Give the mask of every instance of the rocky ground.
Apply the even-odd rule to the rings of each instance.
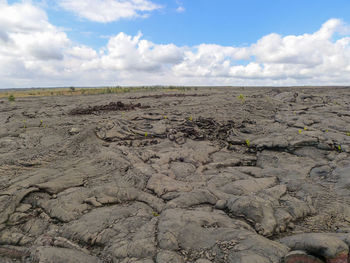
[[[287,263],[346,263],[348,258],[350,239],[350,89],[342,88],[205,88],[183,92],[163,92],[54,97],[20,98],[11,103],[3,99],[0,104],[0,262],[106,263],[127,262],[152,263],[180,262]]]

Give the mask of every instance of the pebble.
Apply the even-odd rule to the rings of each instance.
[[[78,128],[74,127],[70,129],[69,134],[72,135],[78,134],[80,131]]]

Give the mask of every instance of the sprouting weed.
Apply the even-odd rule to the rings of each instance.
[[[149,136],[148,135],[148,132],[145,132],[145,137]]]
[[[159,215],[157,212],[153,211],[152,213],[154,217],[158,217]]]
[[[246,102],[245,101],[245,98],[243,94],[240,94],[238,97],[238,98],[241,102],[242,103]]]
[[[304,127],[305,132],[307,130],[309,129],[306,127]]]
[[[164,119],[167,119],[167,116],[165,114]]]
[[[341,145],[337,145],[339,146],[337,147],[340,152],[342,151]]]
[[[10,102],[14,102],[15,100],[15,98],[13,94],[11,94],[8,98],[9,103]]]
[[[349,136],[350,136],[350,132],[347,132],[346,135]]]
[[[43,127],[43,120],[40,120],[40,124],[39,127]]]
[[[302,130],[300,129],[298,131],[300,135],[302,132]]]
[[[189,121],[193,121],[193,117],[191,115],[189,118]]]
[[[248,139],[245,141],[247,146],[250,147],[250,140]]]
[[[329,132],[328,128],[327,130],[326,128],[325,132]]]
[[[25,130],[26,126],[26,120],[23,120],[23,127]]]

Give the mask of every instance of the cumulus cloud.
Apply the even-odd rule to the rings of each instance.
[[[241,48],[233,47],[225,47],[214,45],[200,45],[192,50],[187,52],[184,61],[174,66],[173,72],[179,76],[191,76],[194,78],[216,78],[221,77],[236,83],[262,84],[277,83],[284,85],[295,84],[318,84],[332,84],[346,83],[350,80],[349,76],[350,56],[350,38],[346,35],[334,41],[336,34],[341,34],[348,33],[349,26],[345,25],[340,19],[330,19],[321,26],[320,30],[311,34],[281,36],[277,34],[273,33],[263,37],[253,44],[249,46]]]
[[[155,84],[178,85],[316,85],[347,84],[350,80],[350,45],[349,26],[338,19],[329,19],[314,33],[284,36],[272,33],[263,37],[250,45],[240,47],[211,44],[202,44],[195,46],[177,46],[173,44],[158,44],[144,38],[141,33],[133,36],[121,32],[109,37],[106,45],[98,49],[72,42],[65,32],[50,23],[44,10],[28,2],[10,4],[0,0],[0,80],[0,88],[13,87],[86,85],[92,86],[109,85],[150,85]],[[134,3],[142,3],[142,0],[135,0]]]
[[[176,12],[181,13],[185,12],[186,11],[185,7],[184,7],[182,2],[180,1],[176,1],[176,4],[179,6],[176,8]]]
[[[28,2],[17,3],[10,5],[5,1],[1,1],[0,4],[0,35],[0,79],[4,80],[8,79],[11,84],[15,87],[19,79],[27,79],[29,83],[36,75],[43,75],[50,72],[55,74],[58,67],[51,65],[51,61],[62,61],[64,57],[64,49],[69,46],[70,42],[66,34],[56,27],[49,23],[46,13],[41,9]]]
[[[170,64],[175,64],[181,61],[183,57],[183,53],[182,49],[172,44],[164,45],[157,45],[149,41],[141,39],[141,33],[133,37],[120,32],[119,34],[111,38],[110,39],[107,45],[107,51],[101,58],[102,66],[107,69],[109,69],[139,71],[153,71],[160,70]]]
[[[0,41],[2,41],[4,43],[10,42],[8,41],[10,40],[8,34],[6,32],[2,31],[0,31]]]
[[[41,9],[34,6],[30,2],[15,3],[11,5],[8,4],[7,1],[0,1],[0,8],[1,12],[0,21],[1,28],[5,28],[10,31],[22,32],[35,31],[42,29],[42,27],[46,28],[46,27],[50,26],[47,20],[47,16],[44,10]]]
[[[177,6],[176,12],[181,13],[185,12],[186,10],[183,6],[179,6],[178,8]]]
[[[320,30],[312,34],[307,34],[296,36],[292,35],[284,37],[277,34],[272,34],[265,36],[252,46],[252,54],[256,56],[257,61],[269,63],[297,64],[314,66],[322,63],[323,59],[333,52],[334,44],[331,39],[334,34],[343,30],[343,25],[340,20],[332,19],[323,24]]]
[[[104,23],[111,22],[126,18],[131,18],[143,16],[147,16],[150,12],[161,8],[162,7],[148,0],[60,0],[59,4],[65,9],[73,12],[80,17],[96,22],[100,22]]]
[[[344,33],[348,27],[342,23],[340,19],[330,19],[316,32],[312,34],[305,34],[296,36],[292,35],[283,37],[277,34],[271,34],[263,37],[250,47],[252,56],[254,56],[256,62],[260,64],[259,74],[263,77],[286,78],[286,77],[297,78],[313,78],[322,77],[331,78],[332,72],[337,71],[343,74],[348,74],[346,67],[350,64],[349,47],[349,37],[345,36],[337,40],[333,39],[336,33]],[[247,67],[245,72],[249,72]]]
[[[78,59],[85,60],[91,60],[96,58],[97,56],[97,52],[93,49],[89,47],[85,46],[81,45],[83,46],[74,46],[66,51],[66,54]]]
[[[247,48],[224,47],[219,45],[211,44],[202,44],[185,52],[185,56],[182,62],[174,66],[173,70],[177,75],[192,76],[208,77],[213,76],[227,76],[229,73],[232,61],[240,60],[249,59],[249,52]]]

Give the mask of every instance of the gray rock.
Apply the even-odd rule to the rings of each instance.
[[[295,102],[297,97],[298,97],[298,93],[294,92],[282,92],[280,93],[275,96],[274,95],[274,99],[279,100],[283,102]]]
[[[78,174],[74,175],[70,174],[69,175],[65,175],[57,178],[48,182],[43,183],[35,185],[37,187],[51,194],[56,194],[63,191],[64,190],[69,188],[76,187],[80,186],[84,184],[84,176]]]
[[[59,219],[60,221],[67,222],[74,220],[78,218],[88,209],[88,205],[83,202],[89,197],[89,190],[82,188],[71,188],[58,194],[56,199],[42,199],[38,200],[38,206],[42,208],[50,217]]]
[[[176,253],[172,251],[168,251],[165,250],[158,252],[156,259],[156,263],[184,263],[184,261],[182,257]]]
[[[0,103],[0,261],[8,262],[41,260],[45,262],[95,261],[119,263],[190,262],[246,262],[279,263],[284,260],[291,261],[288,246],[278,242],[279,237],[291,238],[290,247],[309,247],[312,252],[323,251],[322,261],[345,260],[347,251],[340,249],[350,245],[350,239],[346,229],[350,227],[350,201],[349,160],[350,144],[349,89],[339,87],[335,89],[306,87],[270,88],[216,88],[182,92],[176,90],[147,93],[140,91],[131,95],[127,93],[84,96],[52,96],[20,99],[14,104]],[[137,108],[122,112],[105,110],[89,115],[69,115],[71,109],[104,104],[117,101],[132,100],[150,108]],[[297,233],[327,233],[327,239],[303,237],[301,242],[292,236]],[[298,255],[300,260],[318,262],[313,252]],[[237,99],[240,93],[245,97],[244,103]],[[338,229],[342,229],[343,233],[332,233]]]
[[[33,192],[38,191],[38,188],[32,187],[33,188],[23,189],[13,193],[1,193],[4,195],[0,195],[0,209],[3,213],[0,213],[0,224],[1,224],[7,221],[9,216],[15,211],[17,206],[21,202],[24,197]]]
[[[276,178],[272,177],[268,178],[263,178],[244,180],[238,180],[231,183],[226,184],[225,186],[221,187],[221,190],[226,193],[236,195],[247,195],[251,194],[256,193],[264,189],[271,187],[276,184]]]
[[[51,247],[39,247],[33,251],[31,256],[33,260],[38,262],[53,263],[103,263],[99,259],[93,256],[85,254],[79,251],[71,249]]]
[[[70,129],[69,132],[70,135],[74,135],[79,133],[80,131],[80,129],[76,127],[74,127]]]
[[[258,235],[252,230],[250,226],[241,221],[229,218],[223,213],[215,212],[206,212],[202,210],[195,210],[191,211],[178,209],[168,209],[162,213],[158,227],[158,233],[157,237],[159,246],[164,249],[175,251],[181,248],[186,251],[186,258],[189,260],[196,260],[201,258],[201,254],[207,255],[206,259],[217,261],[224,260],[228,262],[237,262],[237,258],[244,257],[247,253],[251,254],[252,258],[259,258],[273,262],[278,262],[288,250],[285,246],[279,244],[264,238]]]
[[[33,207],[29,204],[22,204],[20,205],[16,208],[17,213],[18,212],[26,212]]]
[[[235,197],[228,200],[227,207],[232,214],[236,216],[244,217],[251,221],[255,223],[255,228],[261,235],[269,236],[273,234],[277,226],[277,222],[274,216],[274,211],[272,206],[270,202],[263,199],[257,196],[243,196],[241,197]]]
[[[330,166],[326,165],[322,166],[320,166],[313,168],[310,172],[310,177],[324,177],[324,178],[330,175],[330,174],[332,170]]]
[[[168,208],[174,208],[178,207],[181,208],[190,207],[195,205],[206,204],[210,204],[215,205],[217,201],[217,198],[211,193],[207,190],[194,190],[190,192],[181,193],[180,196],[168,202],[166,206]]]
[[[314,255],[328,259],[336,258],[342,254],[348,254],[349,250],[348,245],[341,240],[337,238],[330,235],[319,233],[310,233],[306,234],[300,234],[283,238],[278,241],[284,244],[293,250],[302,250]]]
[[[222,210],[226,208],[226,204],[227,204],[226,200],[218,200],[215,205],[215,208]]]
[[[168,192],[178,191],[187,192],[193,189],[193,186],[190,184],[172,179],[167,176],[159,174],[156,174],[151,177],[149,181],[148,180],[147,188],[153,191],[159,196],[160,196]]]
[[[213,262],[206,259],[199,259],[195,261],[197,262],[195,263],[210,263]]]

